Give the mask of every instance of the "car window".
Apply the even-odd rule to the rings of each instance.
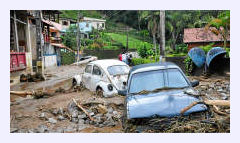
[[[157,71],[152,71],[137,73],[132,76],[132,78],[130,86],[130,93],[136,93],[145,90],[149,91],[153,90],[157,88],[163,88],[164,86],[164,75],[163,70],[155,70]]]
[[[124,65],[114,65],[116,66],[111,66],[107,68],[108,71],[110,75],[119,75],[128,74],[129,73],[129,69],[128,66]]]
[[[178,69],[168,69],[167,71],[166,69],[167,80],[168,78],[167,82],[168,80],[167,84],[168,83],[167,87],[175,88],[178,87],[184,87],[188,86],[188,84],[185,78],[182,74]]]
[[[93,75],[101,75],[101,71],[99,67],[94,65],[93,68]]]
[[[92,65],[87,65],[85,69],[85,72],[88,73],[92,73]]]

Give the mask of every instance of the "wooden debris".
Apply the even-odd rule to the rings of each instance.
[[[198,104],[203,104],[215,106],[218,105],[219,106],[223,106],[230,107],[230,101],[228,100],[206,100],[197,102],[196,101],[192,102],[189,106],[186,107],[181,110],[180,114],[183,114],[194,106]]]
[[[72,99],[75,104],[89,117],[91,121],[95,121],[94,120],[88,112],[78,103],[77,102],[74,98]]]

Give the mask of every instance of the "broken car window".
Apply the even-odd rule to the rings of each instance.
[[[87,65],[85,69],[86,74],[87,73],[91,73],[92,71],[92,65]]]
[[[101,75],[101,69],[100,71],[99,67],[95,66],[93,66],[93,74],[96,75]]]
[[[127,66],[123,65],[118,65],[114,66],[107,67],[109,68],[107,69],[110,75],[119,75],[128,74],[129,70],[129,68]]]

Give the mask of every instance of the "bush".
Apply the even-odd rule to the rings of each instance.
[[[174,53],[187,53],[188,52],[188,48],[186,44],[181,44],[177,45],[175,50]]]
[[[210,44],[205,46],[201,46],[198,48],[202,48],[207,55],[207,53],[208,51],[213,48],[214,43],[212,43]]]
[[[191,75],[193,72],[194,68],[194,64],[192,60],[188,55],[187,57],[184,61],[186,73],[186,75]]]
[[[75,53],[73,52],[61,52],[61,63],[62,65],[66,65],[71,64],[75,62]]]
[[[141,46],[137,48],[137,51],[140,57],[145,58],[150,57],[148,56],[153,56],[154,54],[153,50],[149,47],[146,46],[145,41],[144,44]]]
[[[150,63],[154,63],[155,61],[150,59],[140,58],[134,58],[133,57],[132,62],[134,66],[137,65]]]

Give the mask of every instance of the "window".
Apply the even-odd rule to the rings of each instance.
[[[62,21],[62,24],[67,26],[68,24],[68,22],[66,21]]]
[[[101,69],[100,71],[99,67],[95,66],[93,68],[93,75],[101,75]]]
[[[87,65],[85,69],[86,74],[87,73],[91,73],[92,71],[92,65]]]
[[[107,68],[108,71],[110,75],[119,75],[128,74],[129,70],[130,69],[126,66],[124,65],[117,65],[115,66],[111,66]]]

